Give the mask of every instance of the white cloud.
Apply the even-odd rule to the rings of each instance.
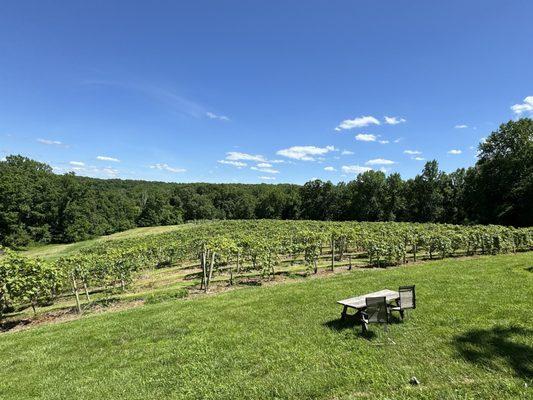
[[[359,141],[371,142],[376,141],[377,137],[375,135],[369,134],[357,134],[355,137],[356,140]]]
[[[463,129],[468,128],[468,125],[464,124],[457,124],[459,125],[455,125],[454,128],[457,129]]]
[[[461,150],[453,149],[451,150],[450,150],[447,152],[448,154],[457,155],[461,154],[462,152]]]
[[[357,174],[364,173],[364,172],[372,170],[372,168],[363,166],[355,165],[345,165],[347,166],[342,166],[342,171],[348,174]]]
[[[267,173],[275,174],[279,173],[279,171],[272,168],[265,168],[251,167],[251,169],[257,171]]]
[[[533,96],[528,96],[524,99],[522,104],[516,104],[512,106],[511,107],[512,111],[517,114],[519,115],[523,113],[533,113]]]
[[[42,144],[49,145],[54,145],[61,146],[64,144],[60,141],[54,140],[42,139],[40,138],[36,141]]]
[[[419,155],[423,153],[417,150],[404,150],[403,154],[414,155]]]
[[[293,146],[286,149],[279,150],[276,154],[290,158],[305,161],[316,161],[315,156],[320,156],[335,150],[334,146],[327,146],[322,148],[314,146]]]
[[[324,168],[325,171],[329,171],[332,172],[337,170],[335,168],[331,166],[328,166]]]
[[[261,163],[257,164],[257,167],[262,168],[271,168],[272,166],[272,164],[265,162],[263,163]]]
[[[81,167],[85,166],[85,163],[84,162],[76,161],[70,161],[69,164],[73,166],[77,166]]]
[[[372,116],[363,116],[358,118],[343,120],[335,129],[336,131],[345,130],[364,127],[371,125],[380,125],[379,120]]]
[[[169,172],[176,173],[186,172],[186,169],[172,167],[167,164],[163,163],[158,163],[150,166],[151,169],[164,170]]]
[[[480,139],[480,143],[484,143],[487,139],[486,137],[481,137]]]
[[[377,159],[372,159],[366,162],[367,165],[390,165],[395,164],[395,162],[391,160],[379,158]]]
[[[418,157],[412,157],[412,160],[420,161],[424,161],[425,159],[425,158],[417,156]]]
[[[111,168],[106,168],[102,169],[102,172],[107,175],[111,177],[116,177],[118,175],[119,171],[117,169]]]
[[[389,142],[389,140],[379,140],[379,143],[382,144],[388,144]]]
[[[96,158],[99,160],[103,161],[120,162],[120,160],[116,158],[107,156],[97,156]]]
[[[253,155],[245,153],[237,152],[227,152],[226,154],[226,158],[227,160],[240,161],[240,160],[249,161],[266,162],[267,161],[264,156],[260,155]]]
[[[341,153],[341,155],[353,155],[354,153],[353,151],[345,150],[344,149]]]
[[[218,115],[211,112],[206,112],[205,114],[208,118],[213,119],[215,119],[225,121],[230,121],[230,119],[226,116],[222,115]]]
[[[394,143],[398,143],[402,140],[404,139],[402,138],[398,138],[394,140]]]
[[[230,165],[234,166],[238,168],[242,168],[247,166],[247,164],[243,162],[239,161],[223,160],[219,160],[218,163],[223,164]]]
[[[270,176],[259,176],[259,179],[266,180],[274,180],[277,178]]]
[[[385,116],[384,119],[385,119],[385,123],[391,125],[395,125],[406,122],[406,119],[397,117],[391,117]]]
[[[269,160],[269,163],[276,163],[274,164],[281,163],[286,163],[286,161],[281,159],[275,159],[273,160]]]

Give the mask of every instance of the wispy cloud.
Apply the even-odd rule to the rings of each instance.
[[[457,149],[454,149],[450,150],[446,153],[453,155],[458,155],[462,153],[462,151]]]
[[[252,165],[251,169],[256,171],[273,174],[278,174],[279,172],[278,170],[271,168],[261,168],[253,166]]]
[[[341,167],[342,171],[348,174],[357,174],[364,173],[364,172],[372,170],[372,168],[363,166],[355,165],[346,165]]]
[[[319,147],[313,146],[293,146],[286,149],[279,150],[276,154],[289,158],[304,161],[315,161],[317,156],[321,156],[330,152],[335,151],[334,146]]]
[[[403,154],[414,155],[419,155],[423,153],[417,150],[404,150]]]
[[[388,144],[389,142],[389,140],[379,140],[378,142],[381,144]]]
[[[341,155],[353,155],[354,153],[353,151],[347,150],[343,150],[341,153]]]
[[[205,115],[210,119],[214,119],[224,121],[230,121],[230,119],[226,116],[222,115],[218,115],[211,112],[206,112]]]
[[[524,98],[523,103],[517,104],[511,106],[511,110],[516,114],[519,115],[523,113],[533,113],[533,96],[528,96]]]
[[[246,153],[238,152],[227,152],[226,155],[226,159],[228,160],[237,161],[244,160],[242,161],[247,161],[266,162],[267,161],[265,157],[261,155],[254,155]]]
[[[381,125],[378,119],[372,116],[362,116],[352,119],[347,119],[342,121],[335,129],[336,131],[347,130],[357,128],[365,127],[371,125]]]
[[[400,137],[401,138],[398,138],[393,141],[394,143],[398,143],[402,140],[404,139]]]
[[[468,128],[468,125],[464,124],[458,124],[453,127],[456,129],[463,129]]]
[[[337,170],[332,166],[328,166],[323,169],[326,171],[333,172]]]
[[[384,119],[386,124],[392,125],[396,125],[401,123],[405,123],[406,121],[406,119],[405,118],[397,117],[391,117],[385,116]]]
[[[420,161],[424,161],[425,159],[425,158],[418,156],[410,158],[413,160]]]
[[[272,166],[272,164],[265,162],[257,164],[257,167],[262,168],[271,168]]]
[[[395,164],[395,162],[391,160],[379,158],[375,159],[372,159],[367,161],[366,164],[369,165],[390,165]]]
[[[156,163],[158,164],[151,165],[150,168],[153,169],[162,170],[167,171],[173,173],[179,173],[186,172],[186,169],[182,168],[180,168],[172,167],[165,163]]]
[[[119,162],[120,162],[120,160],[116,158],[107,156],[98,156],[95,158],[102,161]]]
[[[109,168],[103,168],[101,171],[105,174],[111,177],[117,177],[119,173],[120,172],[116,169],[112,168],[107,167]]]
[[[259,179],[266,180],[275,180],[276,178],[272,176],[259,176]]]
[[[357,134],[354,138],[358,141],[373,142],[377,140],[377,136],[376,136],[372,134],[366,134],[360,133],[362,134]]]
[[[245,163],[241,161],[223,160],[219,160],[218,163],[227,165],[231,165],[238,168],[242,168],[247,166],[247,163]]]
[[[191,116],[197,118],[208,118],[229,121],[228,117],[222,115],[218,115],[211,112],[205,106],[178,94],[171,89],[159,87],[151,84],[135,82],[129,82],[105,80],[89,80],[82,83],[85,85],[100,87],[107,87],[139,93],[151,100],[161,104],[170,110],[174,112]]]
[[[116,178],[121,172],[117,169],[109,167],[103,168],[99,168],[95,166],[88,166],[82,162],[72,161],[68,163],[70,166],[66,167],[52,166],[54,173],[59,173],[74,172],[83,176],[99,177],[110,178]]]
[[[44,139],[40,138],[36,140],[38,141],[36,142],[46,145],[65,146],[65,144],[60,141],[54,140]]]

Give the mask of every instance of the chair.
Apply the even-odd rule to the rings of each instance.
[[[363,333],[368,332],[368,323],[383,323],[387,324],[389,321],[389,310],[387,304],[386,297],[366,297],[366,308],[364,312],[362,312],[362,329]],[[386,330],[386,324],[385,327]]]
[[[399,291],[399,295],[400,297],[397,306],[393,306],[389,307],[389,311],[399,311],[402,321],[404,318],[404,310],[409,309],[416,309],[416,305],[415,284],[410,286],[400,286]]]

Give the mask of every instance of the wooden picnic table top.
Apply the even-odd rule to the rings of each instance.
[[[359,309],[366,307],[366,297],[386,297],[387,302],[399,299],[399,292],[387,289],[382,290],[355,297],[343,300],[337,301],[337,303],[344,305],[344,306]]]

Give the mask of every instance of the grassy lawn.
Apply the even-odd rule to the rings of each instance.
[[[123,239],[146,236],[148,235],[165,233],[193,226],[195,224],[185,224],[181,225],[177,225],[148,227],[136,228],[128,230],[105,236],[98,237],[93,239],[67,244],[49,244],[40,246],[36,246],[24,251],[21,251],[22,254],[32,257],[40,257],[44,259],[53,260],[63,256],[72,255],[80,250],[101,242],[112,240]]]
[[[531,307],[533,296],[533,252],[513,255],[443,260],[390,269],[362,269],[343,274],[258,288],[248,288],[200,298],[147,305],[125,311],[86,316],[78,320],[0,335],[0,399],[93,399],[229,399],[308,398],[331,399],[381,398],[512,399],[533,398],[533,314]],[[359,328],[339,321],[341,307],[335,304],[336,300],[384,288],[392,288],[411,283],[417,284],[417,309],[409,313],[404,323],[391,324],[387,333],[380,326],[371,326],[375,335],[370,338],[360,337]],[[415,375],[421,383],[411,387],[409,379]]]

